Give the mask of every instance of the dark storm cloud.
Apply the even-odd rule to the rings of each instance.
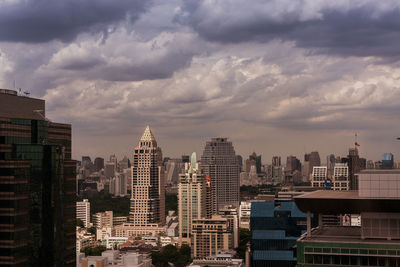
[[[29,0],[27,1],[18,1],[15,3],[3,4],[0,8],[0,41],[35,43],[47,42],[53,40],[60,40],[64,42],[72,41],[80,32],[98,32],[103,31],[107,33],[108,29],[112,24],[127,18],[134,20],[143,12],[150,1],[134,0],[118,0],[114,1],[106,0],[65,0],[61,1],[43,0]]]
[[[211,2],[193,1],[187,1],[181,12],[176,16],[175,20],[183,24],[189,25],[204,38],[210,41],[222,43],[236,43],[252,41],[267,42],[275,39],[295,41],[298,47],[312,48],[311,53],[326,53],[331,54],[361,56],[398,57],[400,50],[400,12],[398,4],[375,1],[342,1],[337,4],[318,1],[270,1],[261,0],[255,1],[250,4],[244,1],[215,1]]]

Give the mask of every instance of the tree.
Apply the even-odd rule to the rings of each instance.
[[[250,242],[250,233],[249,229],[244,228],[240,228],[239,231],[239,238],[240,236],[239,245],[237,249],[236,250],[238,258],[245,259],[245,256],[248,242]]]
[[[88,228],[88,232],[92,234],[96,234],[96,228],[94,227],[90,227],[92,228]]]
[[[82,220],[78,218],[77,220],[76,218],[76,226],[81,227],[79,228],[84,228],[84,224]]]

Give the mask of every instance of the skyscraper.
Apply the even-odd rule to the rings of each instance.
[[[185,163],[185,173],[179,175],[178,194],[178,206],[179,228],[179,243],[191,244],[191,239],[192,221],[195,219],[206,218],[210,218],[212,213],[211,206],[206,202],[210,200],[211,193],[208,189],[210,185],[209,177],[202,175],[197,162],[196,154],[195,151],[192,155],[190,163]]]
[[[240,199],[239,175],[240,171],[240,167],[238,163],[232,143],[227,140],[227,138],[212,138],[211,141],[207,141],[201,159],[201,169],[203,174],[211,177],[212,190],[213,214],[217,213],[218,209],[226,205],[234,205],[238,207]]]
[[[164,224],[165,220],[165,202],[164,173],[161,148],[157,146],[157,143],[148,125],[141,138],[139,143],[134,152],[134,158],[132,168],[131,194],[130,217],[130,222],[132,225],[143,226],[147,226],[151,224]]]
[[[75,231],[75,211],[76,179],[75,174],[76,162],[71,159],[71,125],[52,122],[45,118],[45,101],[40,99],[18,96],[16,91],[0,89],[0,216],[1,220],[0,235],[0,266],[76,266],[75,246],[76,242]]]

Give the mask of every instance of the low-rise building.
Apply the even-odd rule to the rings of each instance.
[[[203,258],[207,257],[214,256],[221,250],[225,250],[226,251],[232,249],[233,239],[233,235],[229,225],[229,220],[220,216],[214,216],[211,218],[194,219],[192,225],[192,232],[193,236],[192,247],[192,253],[194,258]]]
[[[134,224],[128,223],[124,223],[120,225],[114,227],[115,232],[115,236],[119,237],[144,236],[156,236],[160,234],[161,233],[166,233],[166,227],[162,226],[157,225],[159,224],[150,224],[143,226],[139,226]]]
[[[101,212],[93,214],[92,219],[93,217],[93,223],[94,227],[99,228],[109,227],[113,227],[113,211],[104,211],[106,212]]]

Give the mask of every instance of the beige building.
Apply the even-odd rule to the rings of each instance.
[[[345,190],[349,190],[350,186],[349,177],[349,169],[347,163],[336,163],[334,167],[334,170],[332,178],[332,185],[333,190],[341,191]]]
[[[106,211],[104,212],[95,213],[92,218],[93,219],[93,223],[94,227],[99,228],[109,227],[113,227],[113,211]]]
[[[203,175],[202,175],[197,162],[196,153],[193,152],[190,163],[185,163],[185,173],[179,175],[178,194],[178,206],[179,228],[179,245],[186,244],[191,244],[191,238],[192,223],[193,219],[210,218],[212,214],[211,200],[210,199],[212,194],[211,189],[210,179],[208,179]]]
[[[121,237],[142,236],[156,236],[161,233],[165,233],[166,231],[166,227],[164,226],[160,226],[157,224],[149,224],[145,226],[139,226],[135,224],[128,223],[124,223],[124,224],[117,226],[114,227],[115,235],[115,237]]]
[[[149,225],[158,224],[165,225],[165,188],[164,173],[161,148],[157,146],[157,143],[148,125],[147,126],[140,140],[139,145],[135,148],[132,168],[131,191],[131,203],[129,220],[130,224],[142,227]]]
[[[312,187],[325,187],[325,181],[327,178],[327,167],[325,166],[314,166],[312,172],[311,179],[311,183]]]
[[[192,225],[192,236],[193,234],[192,246],[193,258],[203,258],[217,255],[218,251],[232,249],[232,245],[231,247],[233,237],[230,228],[229,223],[229,219],[218,216],[213,216],[212,218],[194,219]]]

